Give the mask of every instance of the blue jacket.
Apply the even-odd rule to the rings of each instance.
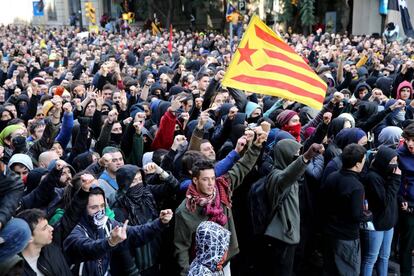
[[[69,113],[65,112],[63,118],[61,128],[58,135],[55,140],[60,143],[61,147],[62,145],[63,150],[65,150],[71,138],[73,126],[74,126],[74,122],[73,113],[71,112]]]
[[[405,144],[398,149],[399,167],[402,173],[401,178],[401,184],[399,192],[399,195],[402,196],[403,200],[407,201],[410,207],[414,207],[414,154],[410,153]]]
[[[66,251],[71,263],[75,265],[77,268],[82,267],[82,275],[104,276],[109,267],[111,260],[113,250],[118,250],[126,247],[131,248],[135,248],[143,245],[153,239],[166,226],[158,219],[143,225],[132,226],[128,226],[127,231],[127,240],[112,248],[107,241],[113,228],[117,226],[123,226],[118,222],[109,218],[104,228],[97,228],[90,220],[86,214],[84,214],[79,224],[72,231],[64,242],[64,250]],[[110,264],[112,266],[117,264]]]

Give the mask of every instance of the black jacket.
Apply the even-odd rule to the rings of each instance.
[[[5,175],[2,172],[0,175],[0,222],[3,227],[10,219],[12,215],[13,215],[24,192],[24,187],[22,182],[20,178],[16,174],[12,173]]]
[[[86,208],[89,193],[82,190],[80,190],[75,196],[70,205],[66,210],[65,213],[59,223],[54,228],[52,243],[42,248],[37,265],[38,269],[46,276],[71,276],[72,274],[63,252],[63,242],[78,222],[82,213],[83,213]],[[25,261],[24,268],[24,275],[31,275],[35,276],[36,274],[31,268],[29,264]]]
[[[376,231],[384,231],[389,230],[397,224],[398,214],[397,194],[401,181],[401,176],[393,174],[387,172],[389,163],[393,157],[397,155],[396,151],[385,147],[380,147],[379,151],[378,151],[371,167],[367,174],[363,180],[366,192],[365,197],[368,201],[369,209],[373,214],[373,221]]]
[[[336,239],[345,240],[355,240],[359,238],[359,228],[363,215],[363,204],[364,188],[360,181],[357,173],[347,170],[340,169],[342,170],[330,174],[327,178],[321,189],[321,203],[323,219],[324,233]]]
[[[59,189],[63,191],[63,187],[59,187],[58,185],[61,173],[61,172],[55,169],[48,173],[38,186],[31,192],[23,197],[21,201],[21,207],[24,209],[38,208],[46,211],[48,215],[53,214],[55,210],[51,210],[47,207],[51,207],[52,201],[58,201],[56,197],[60,197],[58,196],[62,194],[58,192]]]

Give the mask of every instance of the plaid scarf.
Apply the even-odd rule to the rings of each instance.
[[[194,183],[191,183],[187,191],[186,196],[187,199],[186,204],[187,209],[191,211],[191,212],[195,212],[197,206],[204,207],[203,212],[210,218],[207,220],[215,222],[223,226],[227,223],[228,219],[221,204],[225,205],[227,208],[231,208],[231,192],[229,184],[229,179],[224,177],[220,177],[216,179],[216,184],[215,189],[212,195],[208,196],[203,195],[198,192]]]

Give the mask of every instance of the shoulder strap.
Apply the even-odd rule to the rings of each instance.
[[[278,197],[277,202],[275,206],[272,206],[272,209],[270,219],[272,219],[277,212],[280,211],[283,204],[286,199],[292,188],[292,185],[289,186],[289,187],[282,191],[282,192]],[[267,183],[267,179],[266,177],[266,181]]]

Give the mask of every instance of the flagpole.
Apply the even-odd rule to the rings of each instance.
[[[229,22],[229,33],[230,41],[231,51],[233,47],[233,29],[232,22]]]

